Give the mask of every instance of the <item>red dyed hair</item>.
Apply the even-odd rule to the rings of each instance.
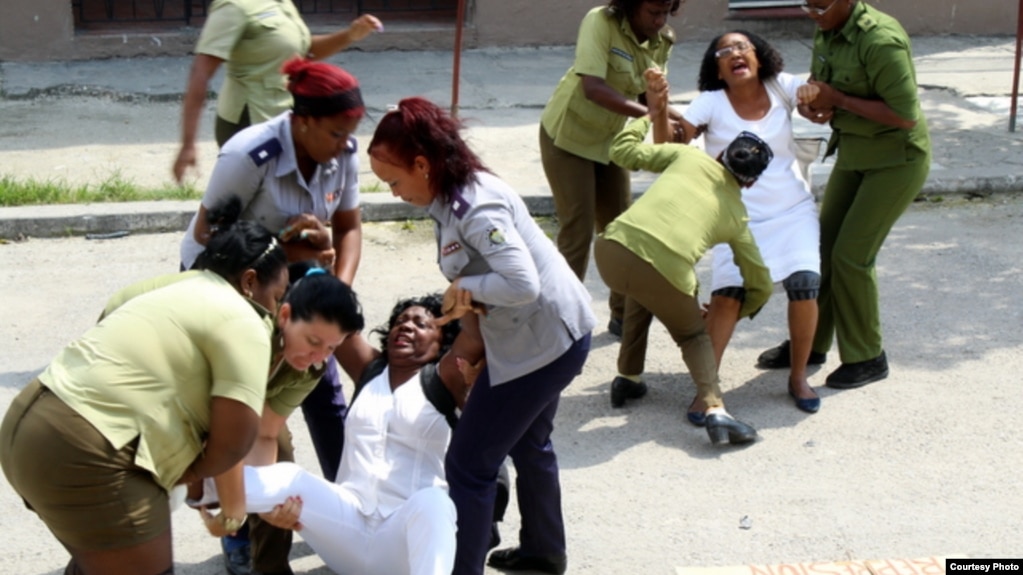
[[[288,91],[294,95],[309,97],[324,97],[342,93],[359,87],[358,81],[353,75],[341,68],[321,61],[315,61],[297,57],[285,62],[281,70],[288,78]],[[363,107],[346,110],[340,114],[351,117],[362,116],[365,110]]]
[[[420,97],[412,97],[401,100],[396,109],[389,112],[380,120],[368,148],[368,153],[380,160],[411,169],[417,156],[423,156],[429,164],[430,184],[434,191],[447,201],[452,192],[474,181],[476,172],[490,171],[469,147],[460,134],[463,124],[430,101]],[[386,154],[380,152],[379,147],[386,147]]]

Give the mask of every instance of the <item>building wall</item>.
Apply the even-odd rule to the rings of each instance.
[[[70,0],[0,0],[0,60],[46,60],[187,54],[195,43],[196,28],[182,28],[178,31],[151,33],[75,34]],[[469,7],[464,47],[558,45],[574,44],[580,18],[592,7],[600,4],[603,0],[467,0]],[[874,5],[898,18],[911,35],[974,34],[1012,36],[1016,31],[1018,1],[1014,0],[868,0]],[[750,19],[741,12],[728,11],[728,0],[689,0],[670,21],[681,39],[706,40],[727,28],[743,27],[770,37],[778,35],[809,36],[814,28],[812,22],[797,11],[794,18],[768,19]],[[412,26],[405,34],[390,28],[394,33],[368,38],[363,49],[444,49],[450,45],[450,27],[434,26],[430,30]]]
[[[3,6],[0,10],[0,60],[26,60],[59,59],[71,52],[74,33],[70,0],[3,0]]]
[[[478,42],[483,46],[566,44],[574,43],[579,21],[588,9],[599,4],[601,0],[557,0],[546,2],[519,0],[469,0],[475,3],[475,23]],[[897,18],[911,35],[1015,35],[1017,25],[1018,0],[868,0],[871,4]],[[668,20],[683,39],[708,40],[723,29],[735,27],[726,23],[727,17],[745,25],[749,20],[742,18],[741,13],[729,13],[727,0],[691,0],[684,3],[678,15]],[[762,21],[755,31],[760,32],[766,29],[799,31],[812,30],[813,24],[804,15],[793,19]]]

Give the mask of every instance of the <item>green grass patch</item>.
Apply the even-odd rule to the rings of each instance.
[[[62,179],[53,179],[43,180],[31,178],[21,179],[6,175],[0,176],[0,205],[5,207],[29,205],[114,202],[165,200],[188,200],[202,198],[202,192],[191,186],[171,186],[156,188],[144,188],[116,173],[99,184],[72,184]]]
[[[74,184],[59,178],[48,179],[18,178],[8,175],[0,175],[0,207],[9,207],[31,205],[144,201],[165,200],[188,200],[201,199],[204,192],[191,185],[178,186],[170,185],[164,187],[150,188],[142,187],[115,172],[105,180],[97,184]],[[360,186],[360,193],[379,193],[387,191],[380,181],[376,181]]]

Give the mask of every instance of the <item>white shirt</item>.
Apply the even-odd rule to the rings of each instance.
[[[319,164],[308,183],[299,172],[291,132],[291,112],[287,111],[265,122],[248,127],[231,138],[221,150],[201,203],[208,210],[220,208],[233,196],[238,196],[243,204],[240,219],[256,221],[276,235],[291,217],[302,214],[312,214],[326,224],[337,211],[347,211],[359,208],[358,165],[355,140],[351,138],[345,152],[325,163]],[[192,219],[181,244],[180,255],[185,269],[189,269],[205,247],[193,239],[197,213]]]
[[[444,416],[426,399],[418,374],[392,392],[389,382],[389,367],[363,387],[349,409],[345,425],[344,448],[336,482],[358,498],[360,512],[367,516],[377,512],[387,518],[419,490],[434,486],[447,490],[444,467],[444,459],[452,431]]]
[[[774,158],[752,188],[742,189],[742,198],[752,222],[766,220],[789,211],[800,202],[814,202],[809,187],[801,175],[793,149],[793,138],[790,108],[783,102],[779,101],[771,89],[767,91],[772,104],[766,115],[758,120],[745,120],[736,114],[724,90],[700,92],[682,115],[693,126],[708,125],[704,135],[706,152],[715,158],[743,131],[753,132],[766,141],[774,154]],[[783,92],[793,103],[796,99],[796,90],[804,81],[787,73],[779,73],[776,78]]]

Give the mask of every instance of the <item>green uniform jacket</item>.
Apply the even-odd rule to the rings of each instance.
[[[698,287],[695,265],[714,244],[726,243],[733,249],[735,264],[739,267],[746,293],[740,317],[752,316],[768,301],[772,288],[770,271],[764,264],[748,226],[748,217],[738,183],[722,164],[698,148],[680,144],[643,144],[651,121],[645,117],[632,122],[612,141],[611,160],[627,169],[641,169],[662,173],[645,193],[605,229],[603,237],[621,244],[652,266],[681,292],[696,298]]]
[[[655,66],[667,72],[667,65],[675,38],[674,32],[667,26],[662,29],[659,36],[640,43],[636,37],[627,19],[613,14],[604,7],[591,9],[581,22],[577,40],[574,63],[560,81],[542,114],[541,124],[558,148],[594,162],[608,165],[610,141],[623,127],[627,117],[608,110],[587,99],[583,91],[581,75],[598,77],[627,98],[635,100],[647,90],[643,74],[646,69]]]
[[[907,148],[915,148],[925,153],[930,152],[930,140],[925,119],[921,112],[909,37],[897,21],[860,0],[855,4],[848,20],[842,28],[830,31],[816,30],[811,66],[811,76],[842,92],[859,98],[883,100],[900,117],[917,122],[914,127],[907,130],[884,125],[840,109],[836,110],[831,125],[833,132],[827,154],[839,150],[836,169],[863,170],[891,167],[906,164]]]

